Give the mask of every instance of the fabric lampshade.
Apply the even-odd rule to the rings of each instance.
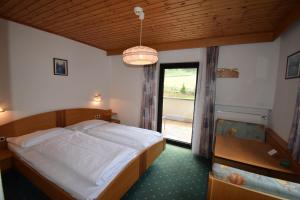
[[[133,65],[144,65],[153,64],[157,62],[158,60],[158,54],[156,50],[146,46],[136,46],[125,50],[123,53],[123,61],[128,64]]]

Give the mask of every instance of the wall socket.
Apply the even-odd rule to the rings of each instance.
[[[101,119],[101,115],[100,114],[96,114],[95,117],[95,119]]]

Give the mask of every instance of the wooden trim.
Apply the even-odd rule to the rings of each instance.
[[[298,5],[295,5],[289,14],[284,18],[280,24],[274,31],[274,39],[276,39],[278,37],[285,31],[294,23],[298,20],[300,19],[300,3],[296,4]]]
[[[228,45],[239,44],[249,43],[266,42],[270,42],[274,40],[273,33],[271,32],[266,32],[262,33],[254,33],[250,34],[238,35],[219,37],[205,38],[201,38],[193,40],[189,40],[179,41],[166,43],[147,45],[157,50],[158,51],[162,51],[178,49],[196,48],[214,46]],[[121,48],[123,49],[109,49],[107,50],[107,54],[108,56],[113,55],[117,55],[122,54],[122,53],[125,49]]]
[[[276,197],[276,196],[261,192],[241,186],[229,183],[222,180],[215,178],[210,172],[209,177],[208,198],[208,200],[221,200],[225,199],[236,200],[240,200],[242,196],[242,200],[254,200],[252,199],[259,200],[279,200],[284,198]]]

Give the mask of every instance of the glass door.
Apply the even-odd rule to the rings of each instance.
[[[197,86],[197,79],[198,69],[199,63],[195,62],[196,63],[184,63],[162,64],[160,66],[160,83],[159,87],[158,110],[158,124],[157,128],[164,136],[169,141],[191,146],[192,136],[192,127],[194,111],[195,97],[196,90]]]

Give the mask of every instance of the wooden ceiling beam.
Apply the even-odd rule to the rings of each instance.
[[[149,45],[150,47],[154,48],[159,51],[172,50],[179,49],[196,48],[214,46],[228,45],[239,44],[249,43],[264,42],[269,42],[273,41],[273,33],[271,32],[267,32],[263,33],[257,33],[241,35],[232,36],[218,37],[208,38],[198,39],[192,40],[180,41],[165,43]],[[122,52],[126,49],[115,49],[111,50],[106,50],[108,56],[113,55],[117,55],[122,54]]]
[[[275,30],[274,33],[274,39],[278,38],[281,34],[285,31],[295,22],[299,20],[300,20],[300,3],[297,4],[297,5],[293,7],[292,11],[286,16]]]

